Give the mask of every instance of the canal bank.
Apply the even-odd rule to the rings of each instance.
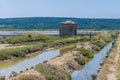
[[[104,62],[104,63],[101,67],[99,73],[97,75],[96,80],[117,80],[117,76],[119,76],[118,72],[119,74],[119,66],[120,52],[120,44],[119,46],[120,42],[120,34],[114,46],[111,51],[108,55]]]

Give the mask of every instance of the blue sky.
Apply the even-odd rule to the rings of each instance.
[[[13,17],[70,17],[87,18],[120,18],[120,0],[0,0],[0,18]]]

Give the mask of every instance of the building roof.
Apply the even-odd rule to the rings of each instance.
[[[66,22],[61,22],[61,24],[77,24],[75,22],[71,21],[64,21]]]

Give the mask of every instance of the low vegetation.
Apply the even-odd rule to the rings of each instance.
[[[84,48],[83,48],[76,49],[82,53],[82,55],[88,58],[93,58],[94,54],[93,56],[93,53],[88,50]]]
[[[91,39],[87,36],[82,36],[68,37],[61,38],[54,36],[49,36],[41,34],[24,34],[20,36],[8,37],[2,40],[1,43],[14,44],[16,44],[21,43],[19,44],[24,43],[28,42],[26,43],[31,42],[35,42],[39,43],[37,42],[41,43],[45,43],[54,45],[55,44],[59,44],[57,45],[69,43],[74,43],[79,40],[84,41],[88,41]]]
[[[25,57],[26,55],[31,53],[42,49],[42,47],[43,47],[45,46],[34,45],[30,45],[32,46],[28,46],[19,48],[12,48],[4,49],[0,50],[0,60],[4,60],[11,59],[17,57]]]
[[[40,76],[32,75],[23,75],[19,77],[18,76],[17,80],[43,80]]]
[[[120,80],[120,54],[119,56],[118,65],[117,76],[117,80]],[[116,46],[118,45],[114,45],[114,48],[118,47]]]
[[[70,80],[70,73],[66,72],[64,72],[66,71],[62,69],[49,64],[40,64],[36,66],[35,69],[41,73],[43,73],[44,77],[45,75],[46,80]]]
[[[85,65],[85,63],[86,63],[84,59],[78,58],[73,59],[78,62],[77,63],[81,65]]]
[[[97,46],[101,49],[107,44],[100,41],[95,41],[91,43]]]
[[[120,58],[119,60],[118,71],[117,76],[117,80],[120,80]]]
[[[20,36],[9,37],[2,40],[1,42],[4,43],[14,44],[19,43],[32,42],[38,41],[41,42],[50,42],[54,40],[55,40],[59,39],[56,37],[50,36],[39,34],[24,34]]]
[[[97,52],[101,50],[102,49],[98,46],[94,44],[92,44],[92,49],[95,51],[93,52]]]

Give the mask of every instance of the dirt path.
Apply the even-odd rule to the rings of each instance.
[[[15,80],[19,77],[20,80],[47,80],[41,75],[42,74],[38,72],[33,69],[29,69],[29,70],[24,71],[17,76],[18,77],[9,78],[6,80]],[[26,79],[26,77],[27,77],[27,78]]]
[[[26,45],[14,46],[11,44],[0,44],[0,50],[4,49],[13,48],[24,47]]]
[[[83,58],[83,57],[79,52],[75,51],[70,51],[72,52],[69,52],[63,55],[64,56],[57,57],[53,59],[48,61],[47,64],[53,65],[59,68],[61,68],[66,71],[70,73],[78,66],[80,65],[74,60],[74,58],[79,57]]]
[[[117,40],[117,41],[112,49],[112,50],[109,54],[107,59],[105,61],[103,65],[104,66],[101,66],[102,69],[100,71],[97,76],[96,80],[117,80],[116,76],[117,76],[118,65],[118,61],[120,57],[120,34]]]

